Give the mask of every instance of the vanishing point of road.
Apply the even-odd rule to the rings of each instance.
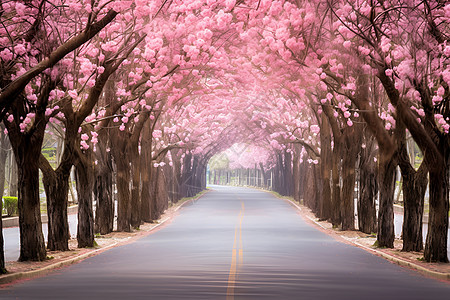
[[[287,203],[265,192],[245,188],[213,186],[213,190],[191,205],[184,207],[172,222],[158,231],[135,242],[109,250],[71,266],[53,272],[46,276],[14,284],[0,290],[0,299],[315,299],[347,299],[449,299],[450,284],[430,279],[398,266],[356,247],[339,242],[305,223],[294,208]]]

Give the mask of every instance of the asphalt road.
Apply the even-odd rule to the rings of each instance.
[[[434,299],[449,299],[450,285],[420,276],[413,272],[388,262],[363,250],[337,241],[305,223],[289,204],[264,192],[242,188],[213,186],[215,190],[207,194],[195,203],[180,210],[180,214],[169,224],[153,234],[134,243],[112,249],[75,265],[54,272],[47,276],[13,285],[0,290],[0,299],[314,299]]]

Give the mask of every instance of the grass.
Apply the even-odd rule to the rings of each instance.
[[[180,199],[180,200],[175,203],[170,203],[170,207],[174,206],[175,205],[180,205],[185,202],[196,199],[197,198],[209,191],[208,187],[207,189],[202,191],[191,197],[184,197]]]

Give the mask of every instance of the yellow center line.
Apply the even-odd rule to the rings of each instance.
[[[244,214],[244,204],[245,203],[241,202],[241,206],[242,208],[239,214],[239,223],[237,226],[236,224],[234,241],[232,253],[232,258],[228,280],[227,295],[226,300],[234,300],[234,290],[239,269],[243,263],[243,257],[242,234],[242,222]],[[238,239],[237,237],[239,233],[239,247],[238,244]],[[237,258],[238,255],[238,260]]]

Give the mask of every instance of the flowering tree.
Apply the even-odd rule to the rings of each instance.
[[[41,147],[47,121],[52,115],[54,107],[47,109],[50,101],[56,97],[55,88],[61,80],[61,73],[58,67],[51,69],[68,54],[88,41],[113,20],[117,13],[113,10],[104,7],[95,12],[91,11],[82,27],[78,31],[76,26],[66,27],[66,31],[62,32],[57,29],[61,16],[67,16],[68,12],[64,6],[59,10],[53,10],[49,14],[46,1],[33,1],[26,4],[21,1],[2,2],[2,16],[3,30],[9,46],[2,49],[2,91],[0,95],[1,114],[9,135],[19,170],[19,214],[21,249],[19,260],[44,260],[46,256],[44,241],[41,225],[39,202],[38,165]],[[30,24],[26,20],[32,20],[31,25],[28,29],[22,24]],[[67,18],[67,25],[72,22]]]

